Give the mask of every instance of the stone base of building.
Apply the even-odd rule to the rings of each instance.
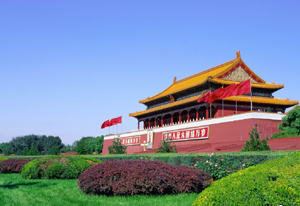
[[[250,140],[249,133],[255,126],[257,124],[258,131],[261,132],[260,137],[261,138],[269,137],[278,132],[277,126],[285,115],[276,113],[254,112],[246,112],[248,113],[237,114],[229,116],[214,118],[166,126],[157,128],[156,127],[145,130],[140,130],[132,132],[107,136],[104,139],[103,154],[108,154],[108,146],[112,145],[114,139],[119,138],[123,144],[127,146],[127,154],[140,153],[154,153],[154,150],[158,148],[162,140],[170,141],[176,145],[178,152],[182,153],[191,152],[223,152],[240,151],[246,140]],[[285,147],[281,150],[292,150],[298,147],[291,143],[291,145],[285,145],[281,138],[281,140],[269,140],[270,145],[273,150],[280,147]]]

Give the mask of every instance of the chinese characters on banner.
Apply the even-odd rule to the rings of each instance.
[[[197,139],[208,138],[209,136],[209,128],[207,125],[206,127],[202,127],[190,129],[173,131],[165,132],[162,133],[162,139],[166,141],[179,141]]]
[[[134,137],[120,138],[121,144],[123,145],[127,145],[125,146],[130,145],[139,145],[140,143],[140,136],[136,136]]]

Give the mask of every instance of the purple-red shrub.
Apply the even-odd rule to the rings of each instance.
[[[107,161],[101,164],[96,165],[84,171],[78,178],[78,185],[83,192],[88,194],[121,195],[150,194],[166,194],[189,193],[194,192],[199,193],[206,187],[206,183],[210,178],[209,174],[200,170],[184,166],[178,166],[156,161],[123,160],[121,161]]]
[[[30,161],[32,160],[30,159],[9,159],[0,162],[0,173],[21,173],[23,165],[24,165]]]

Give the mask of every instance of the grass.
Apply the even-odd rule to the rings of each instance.
[[[44,179],[38,180],[31,180],[23,179],[20,174],[0,174],[0,204],[3,206],[33,206],[37,205],[50,206],[61,206],[71,205],[82,206],[90,205],[119,206],[131,206],[135,205],[144,206],[169,206],[167,205],[178,206],[191,205],[197,197],[198,193],[172,195],[156,196],[148,196],[144,195],[123,197],[121,196],[111,196],[113,197],[101,196],[87,195],[83,193],[78,189],[77,180],[48,180]]]

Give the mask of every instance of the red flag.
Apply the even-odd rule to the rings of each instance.
[[[111,119],[111,125],[116,125],[120,123],[122,123],[122,116],[119,117]]]
[[[233,93],[232,96],[236,96],[246,94],[251,93],[251,80],[249,79],[245,81],[244,81],[239,84],[237,84],[237,87]]]
[[[107,121],[103,122],[102,126],[101,124],[101,129],[103,129],[103,128],[112,126],[110,120],[105,120]]]
[[[220,94],[221,96],[224,89],[225,88],[221,87],[209,95],[208,99],[208,103],[211,103],[220,98]]]
[[[207,97],[209,96],[211,92],[209,91],[197,100],[197,103],[203,102],[207,102],[208,101]]]
[[[223,89],[222,93],[219,97],[219,99],[222,99],[227,97],[234,96],[235,89],[236,89],[238,85],[234,83],[234,84],[231,85],[226,87],[226,88]]]

